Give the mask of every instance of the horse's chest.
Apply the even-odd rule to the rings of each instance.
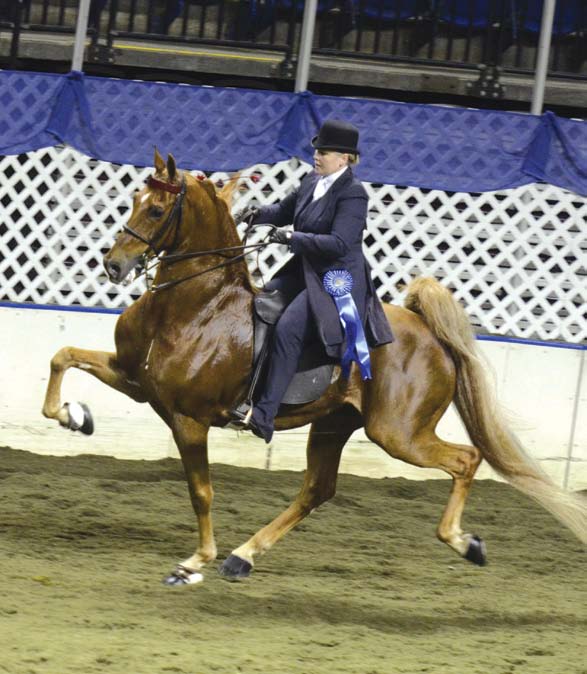
[[[188,410],[215,408],[226,404],[225,398],[233,397],[235,388],[243,386],[252,357],[252,324],[247,320],[242,305],[234,308],[230,305],[222,311],[201,311],[197,313],[197,320],[181,320],[177,317],[165,316],[166,320],[149,323],[149,330],[133,331],[132,340],[127,333],[122,347],[125,370],[130,373],[130,378],[138,384],[151,402],[156,402],[164,408]],[[187,306],[185,301],[175,306]]]
[[[185,335],[172,331],[158,333],[144,343],[142,351],[143,355],[140,364],[141,369],[147,373],[155,381],[168,379],[172,376],[178,378],[190,368],[190,363],[196,358],[196,354],[207,347],[207,340],[200,335]]]
[[[141,366],[143,376],[154,386],[177,387],[191,386],[195,383],[220,376],[225,377],[234,363],[234,356],[231,349],[213,333],[201,331],[184,334],[173,333],[155,336],[147,347],[145,356]]]

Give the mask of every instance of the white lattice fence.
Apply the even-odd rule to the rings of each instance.
[[[587,340],[586,302],[587,298],[587,200],[553,186],[532,185],[502,192],[471,194],[382,185],[367,185],[371,206],[366,248],[380,296],[394,300],[401,299],[401,286],[415,275],[434,275],[454,290],[480,331],[521,337],[578,342]],[[65,305],[119,307],[127,305],[143,291],[142,281],[121,287],[111,285],[102,270],[102,258],[128,214],[132,193],[152,171],[91,160],[68,147],[46,149],[26,155],[0,158],[0,300]],[[276,165],[251,167],[263,176],[257,184],[249,184],[234,206],[239,208],[254,199],[265,204],[282,198],[310,168],[294,160]],[[281,248],[273,246],[249,259],[253,273],[269,274],[283,260]]]

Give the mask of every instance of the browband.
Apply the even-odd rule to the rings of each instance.
[[[155,189],[159,189],[174,194],[178,194],[182,191],[182,186],[161,181],[157,179],[150,175],[147,180],[148,186]]]

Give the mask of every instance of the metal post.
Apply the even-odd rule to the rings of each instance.
[[[574,459],[573,452],[576,436],[581,398],[581,392],[584,376],[586,356],[586,350],[581,350],[580,361],[573,411],[566,461],[563,483],[563,488],[568,489],[569,485],[571,466]]]
[[[86,41],[90,4],[91,0],[80,0],[79,4],[76,28],[74,48],[71,69],[73,71],[82,71],[83,67],[85,45]]]
[[[316,15],[318,0],[306,0],[304,10],[298,57],[295,86],[295,92],[306,91],[308,83],[313,41],[316,19]]]
[[[544,0],[542,13],[541,28],[538,47],[536,69],[533,92],[531,110],[532,114],[538,115],[542,114],[545,86],[547,74],[552,34],[553,23],[556,5],[556,0]]]
[[[13,9],[13,31],[10,54],[10,64],[12,68],[16,68],[18,53],[21,29],[24,7],[23,0],[18,0]]]

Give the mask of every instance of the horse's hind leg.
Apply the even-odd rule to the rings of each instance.
[[[67,405],[61,405],[61,385],[66,371],[72,367],[80,369],[89,373],[107,385],[127,395],[138,402],[144,402],[145,399],[138,384],[129,380],[123,370],[119,367],[115,353],[88,350],[71,347],[64,347],[57,352],[51,361],[49,380],[42,412],[45,417],[55,419],[63,426],[71,427],[70,414]]]
[[[265,552],[316,508],[335,495],[337,474],[342,450],[349,437],[360,425],[355,416],[349,411],[342,411],[312,423],[307,446],[307,467],[303,485],[294,502],[281,514],[258,532],[243,545],[233,551],[219,568],[220,574],[229,579],[236,579],[248,576],[254,564],[254,556]]]
[[[437,537],[466,559],[482,566],[486,562],[483,542],[476,536],[463,532],[461,528],[461,518],[474,476],[482,458],[479,450],[472,446],[450,443],[442,440],[432,431],[422,432],[416,435],[406,434],[406,430],[409,426],[404,418],[401,428],[395,429],[380,420],[375,423],[368,423],[365,429],[368,437],[393,457],[421,467],[442,469],[452,477],[453,483],[448,502],[437,529]]]
[[[472,446],[456,444],[440,440],[436,435],[432,435],[420,449],[428,452],[436,458],[439,468],[451,475],[453,482],[448,501],[438,526],[437,531],[438,538],[468,560],[479,565],[484,565],[486,560],[484,543],[477,536],[462,532],[461,520],[467,498],[471,488],[475,474],[482,459],[480,450]]]

